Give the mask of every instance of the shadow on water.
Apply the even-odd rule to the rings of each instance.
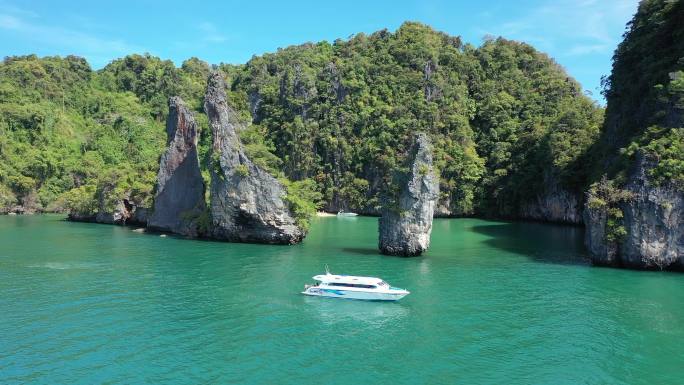
[[[342,248],[341,250],[348,253],[353,254],[368,256],[377,256],[391,258],[395,258],[404,259],[411,258],[413,257],[408,257],[401,255],[396,255],[382,254],[378,249],[372,248]]]
[[[472,231],[491,238],[482,242],[488,245],[509,252],[525,256],[538,262],[568,265],[590,265],[583,242],[584,228],[577,226],[557,224],[526,222],[500,222],[496,224],[472,226]]]
[[[378,256],[382,255],[379,251],[378,249],[370,248],[353,247],[349,248],[342,248],[341,250],[344,252],[355,254],[364,255],[378,255]]]

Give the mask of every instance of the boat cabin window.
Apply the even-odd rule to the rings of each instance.
[[[350,287],[361,288],[367,288],[372,289],[377,287],[374,285],[360,284],[340,283],[336,282],[332,282],[327,284],[330,286]]]

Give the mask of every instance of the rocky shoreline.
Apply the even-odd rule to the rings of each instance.
[[[647,259],[635,258],[630,262],[626,262],[611,260],[607,260],[603,257],[599,258],[591,255],[595,255],[606,256],[605,252],[594,248],[600,243],[596,243],[596,236],[596,227],[591,228],[581,223],[580,224],[545,221],[530,219],[495,218],[491,217],[475,216],[452,216],[450,217],[440,217],[446,219],[453,219],[470,218],[490,220],[503,220],[538,223],[555,224],[559,225],[585,228],[585,242],[589,258],[594,266],[598,266],[615,267],[634,270],[644,270],[659,271],[663,270],[672,271],[684,271],[684,264],[682,264],[681,258],[674,263],[670,262],[664,263],[656,259],[651,262]],[[135,231],[142,232],[160,232],[147,226],[147,223],[144,217],[129,217],[126,221],[116,213],[107,213],[104,215],[82,216],[70,214],[64,212],[44,211],[35,213],[4,213],[0,215],[28,215],[59,214],[66,215],[65,220],[76,222],[93,223],[123,226],[129,227]],[[320,212],[316,214],[319,217],[336,217],[336,213],[324,212]],[[636,242],[631,245],[645,245],[645,243]],[[147,212],[147,209],[139,208],[140,212]],[[602,223],[594,218],[591,222]],[[115,221],[113,218],[122,218]]]

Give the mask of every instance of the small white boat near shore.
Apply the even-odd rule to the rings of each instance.
[[[331,274],[326,268],[326,274],[311,277],[318,282],[312,285],[305,285],[305,289],[302,294],[313,296],[378,301],[396,301],[411,293],[409,291],[391,286],[386,282],[379,278],[373,277],[369,277]]]
[[[337,214],[337,216],[346,217],[354,217],[359,215],[356,213],[351,212],[347,212],[340,210]]]

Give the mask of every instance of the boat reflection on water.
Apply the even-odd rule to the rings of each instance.
[[[338,325],[348,323],[354,323],[354,326],[363,325],[367,328],[382,328],[403,322],[410,314],[410,308],[398,302],[380,302],[358,301],[340,301],[327,298],[316,298],[308,296],[302,296],[307,306],[307,312],[311,312],[313,317],[317,318],[323,323],[327,325]]]

